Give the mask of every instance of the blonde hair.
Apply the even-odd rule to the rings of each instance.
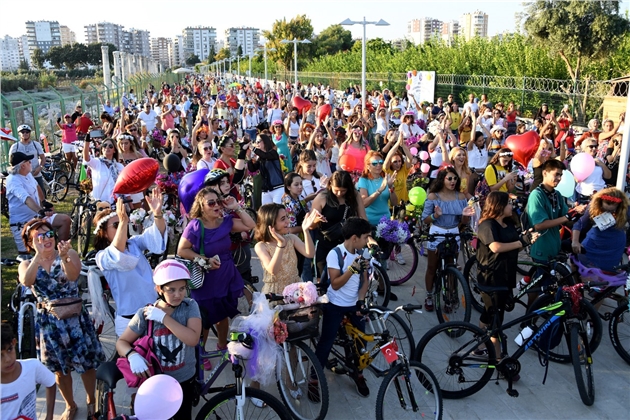
[[[454,147],[449,153],[448,157],[451,163],[455,168],[454,159],[455,155],[461,151],[464,155],[464,162],[462,166],[462,170],[466,176],[470,175],[471,171],[469,167],[468,158],[468,154],[467,152],[464,148],[460,147]]]

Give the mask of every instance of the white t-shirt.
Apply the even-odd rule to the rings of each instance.
[[[10,147],[9,152],[9,156],[17,152],[21,152],[27,155],[31,155],[35,156],[31,159],[32,169],[33,171],[37,169],[40,165],[39,158],[40,155],[44,154],[43,148],[40,143],[31,140],[28,144],[25,144],[20,141],[15,143]],[[42,176],[41,171],[38,177]]]
[[[360,283],[360,278],[358,274],[352,274],[352,275],[345,285],[335,291],[330,285],[327,291],[327,295],[331,303],[338,306],[345,307],[354,306],[359,298],[358,299],[358,294]],[[359,254],[350,253],[342,243],[337,247],[340,248],[344,263],[344,267],[341,271],[344,273],[348,270],[350,266],[359,255]],[[339,258],[337,252],[334,248],[328,254],[326,260],[327,267],[339,270]]]
[[[400,129],[402,131],[403,135],[404,138],[407,139],[413,136],[417,137],[422,135],[426,133],[415,123],[411,125],[411,126],[407,124],[401,124]]]
[[[33,419],[37,419],[36,394],[36,385],[40,384],[47,388],[55,385],[55,375],[50,371],[37,359],[27,359],[15,361],[21,365],[22,371],[17,379],[10,383],[2,384],[1,389],[1,406],[2,420],[10,420],[15,419],[21,416],[25,418]]]
[[[376,128],[375,133],[384,136],[386,135],[388,126],[387,121],[383,118],[377,117],[376,120]]]
[[[100,201],[104,201],[112,203],[114,201],[113,190],[115,186],[116,180],[112,178],[109,168],[97,158],[91,157],[90,161],[88,162],[83,161],[83,164],[91,168],[93,188],[91,194],[94,199]],[[118,174],[124,169],[123,165],[117,162],[112,163],[118,166]]]
[[[25,176],[17,174],[8,176],[6,183],[6,192],[9,205],[9,220],[10,224],[27,222],[38,214],[26,205],[26,201],[30,196],[39,206],[40,200],[37,187],[38,183],[30,172]]]
[[[476,114],[477,113],[479,109],[479,105],[477,103],[473,103],[467,102],[464,105],[464,110],[470,110],[471,112]]]
[[[146,127],[149,132],[154,130],[155,126],[156,128],[158,114],[153,110],[151,110],[148,114],[144,111],[138,114],[138,119],[139,119],[144,123]]]
[[[599,166],[596,165],[592,173],[583,181],[578,183],[575,189],[578,193],[586,196],[590,196],[594,194],[594,192],[602,190],[606,187],[605,181],[603,179],[603,169]]]

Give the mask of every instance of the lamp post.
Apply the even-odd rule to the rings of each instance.
[[[266,44],[264,44],[264,64],[265,78],[265,82],[266,86],[268,83],[267,64],[267,51],[272,51],[270,52],[276,51],[276,48],[267,48]]]
[[[302,40],[298,40],[295,38],[292,40],[288,40],[286,39],[279,41],[284,44],[293,43],[294,45],[294,84],[296,90],[297,88],[298,79],[297,50],[297,44],[299,43],[306,44],[310,44],[311,42],[310,40],[306,39]]]
[[[364,16],[363,21],[354,21],[347,19],[340,23],[340,25],[349,26],[357,24],[363,25],[362,44],[362,82],[361,91],[362,109],[364,110],[366,106],[366,25],[371,24],[378,26],[388,26],[390,24],[381,19],[377,22],[371,21],[366,21]]]
[[[237,76],[240,77],[240,55],[237,54]]]

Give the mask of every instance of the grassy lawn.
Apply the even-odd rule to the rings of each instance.
[[[17,282],[18,274],[18,264],[11,266],[1,266],[0,271],[0,275],[2,290],[1,300],[2,304],[1,311],[1,317],[2,321],[11,320],[11,313],[9,305],[11,296],[15,289]],[[17,251],[9,225],[8,219],[1,215],[0,228],[1,226],[0,255],[1,258],[15,258],[17,255]],[[73,202],[78,195],[76,190],[71,189],[63,202],[55,203],[55,209],[57,213],[61,213],[70,214]],[[72,240],[73,246],[76,249],[76,240]]]

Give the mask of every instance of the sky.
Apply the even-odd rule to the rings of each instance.
[[[26,0],[24,6],[28,13],[16,14],[1,21],[0,34],[17,37],[26,33],[25,20],[56,20],[75,32],[78,42],[85,42],[84,25],[105,21],[122,25],[127,29],[132,28],[149,30],[151,38],[180,36],[182,29],[188,26],[208,26],[216,28],[218,41],[223,39],[226,28],[244,26],[270,30],[274,21],[284,19],[288,21],[300,14],[304,14],[311,19],[315,34],[331,25],[339,23],[347,18],[356,21],[363,20],[372,21],[385,20],[390,26],[367,26],[367,39],[380,37],[390,41],[404,37],[409,20],[429,17],[443,21],[458,20],[462,14],[480,10],[489,15],[489,28],[488,35],[492,36],[506,31],[513,32],[515,28],[515,13],[524,11],[523,0],[482,1],[420,0],[411,1],[397,0],[386,1],[358,0],[293,0],[289,1],[281,0],[204,0],[151,0],[109,0],[105,2],[89,2],[90,8],[78,2],[64,6],[58,6],[48,0]],[[358,39],[362,37],[362,25],[346,26],[352,32],[353,38]],[[621,7],[623,12],[627,12],[630,1],[624,1]]]

